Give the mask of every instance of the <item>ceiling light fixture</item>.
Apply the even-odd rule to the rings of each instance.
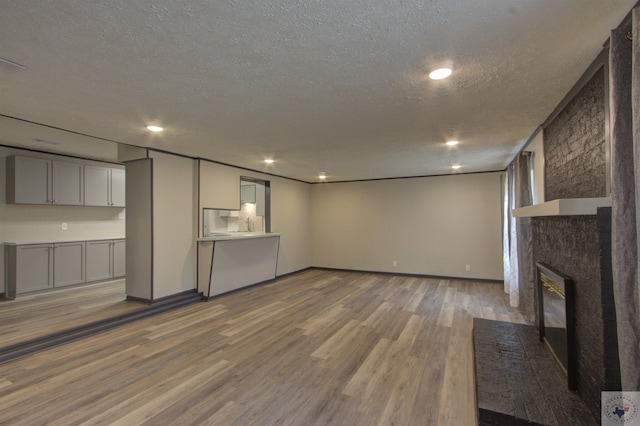
[[[456,170],[461,168],[461,165],[452,165],[451,168]]]
[[[458,144],[460,142],[456,140],[451,140],[453,141],[448,141],[447,140],[446,145],[450,146],[454,146]]]
[[[161,127],[153,125],[148,125],[147,124],[146,129],[153,132],[162,132],[164,129]]]
[[[326,179],[327,176],[326,175],[324,172],[321,172],[319,176],[319,179]]]
[[[444,79],[448,77],[452,74],[452,69],[448,68],[441,68],[435,70],[430,73],[429,74],[429,78],[433,80],[440,80]]]
[[[272,159],[265,159],[264,162],[268,164],[271,164],[275,161]]]

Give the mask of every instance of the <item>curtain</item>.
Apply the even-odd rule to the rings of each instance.
[[[615,303],[622,385],[622,390],[631,391],[640,390],[640,308],[638,272],[640,268],[638,253],[640,246],[640,100],[640,7],[636,7],[632,14],[633,40],[628,40],[629,25],[624,25],[612,32],[610,42],[610,61],[611,148],[612,166],[612,253]]]
[[[512,217],[511,213],[509,192],[510,188],[509,169],[502,175],[502,192],[503,206],[502,211],[503,257],[504,292],[510,295],[511,293],[512,282],[511,277],[511,270],[510,255],[511,247],[510,243],[511,239],[511,223]],[[511,300],[511,295],[510,297],[510,306],[517,306],[517,300]]]
[[[515,218],[512,214],[512,209],[532,205],[531,174],[531,152],[520,152],[509,166],[505,175],[503,235],[503,263],[505,290],[510,296],[510,305],[519,308],[522,313],[531,320],[535,320],[534,309],[534,284],[533,279],[534,275],[530,218]]]

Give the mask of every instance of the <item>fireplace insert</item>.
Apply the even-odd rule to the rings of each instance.
[[[576,369],[577,363],[576,358],[575,345],[574,294],[574,280],[542,263],[537,263],[538,301],[538,316],[540,340],[548,350],[567,380],[568,388],[575,391],[577,384],[576,377]]]

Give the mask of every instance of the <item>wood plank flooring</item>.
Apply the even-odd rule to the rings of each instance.
[[[471,332],[473,316],[522,323],[522,317],[509,305],[501,285],[484,283],[312,269],[272,282],[149,318],[79,341],[0,366],[0,424],[168,425],[278,425],[475,425]]]
[[[21,295],[15,300],[0,300],[0,347],[4,347],[36,338],[63,330],[134,311],[149,306],[143,303],[125,300],[125,280],[112,281],[48,292],[43,292]]]

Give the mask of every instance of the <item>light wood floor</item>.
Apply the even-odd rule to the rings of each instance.
[[[439,280],[361,273],[309,270],[270,283],[152,317],[92,337],[0,366],[0,424],[172,425],[207,424],[218,425],[471,425],[475,424],[471,337],[473,316],[521,323],[523,318],[510,307],[500,285],[465,281]]]
[[[0,300],[0,348],[26,341],[49,334],[122,314],[146,307],[146,304],[126,300],[124,279],[78,287],[68,288],[50,292],[44,292],[21,295],[15,300]]]

